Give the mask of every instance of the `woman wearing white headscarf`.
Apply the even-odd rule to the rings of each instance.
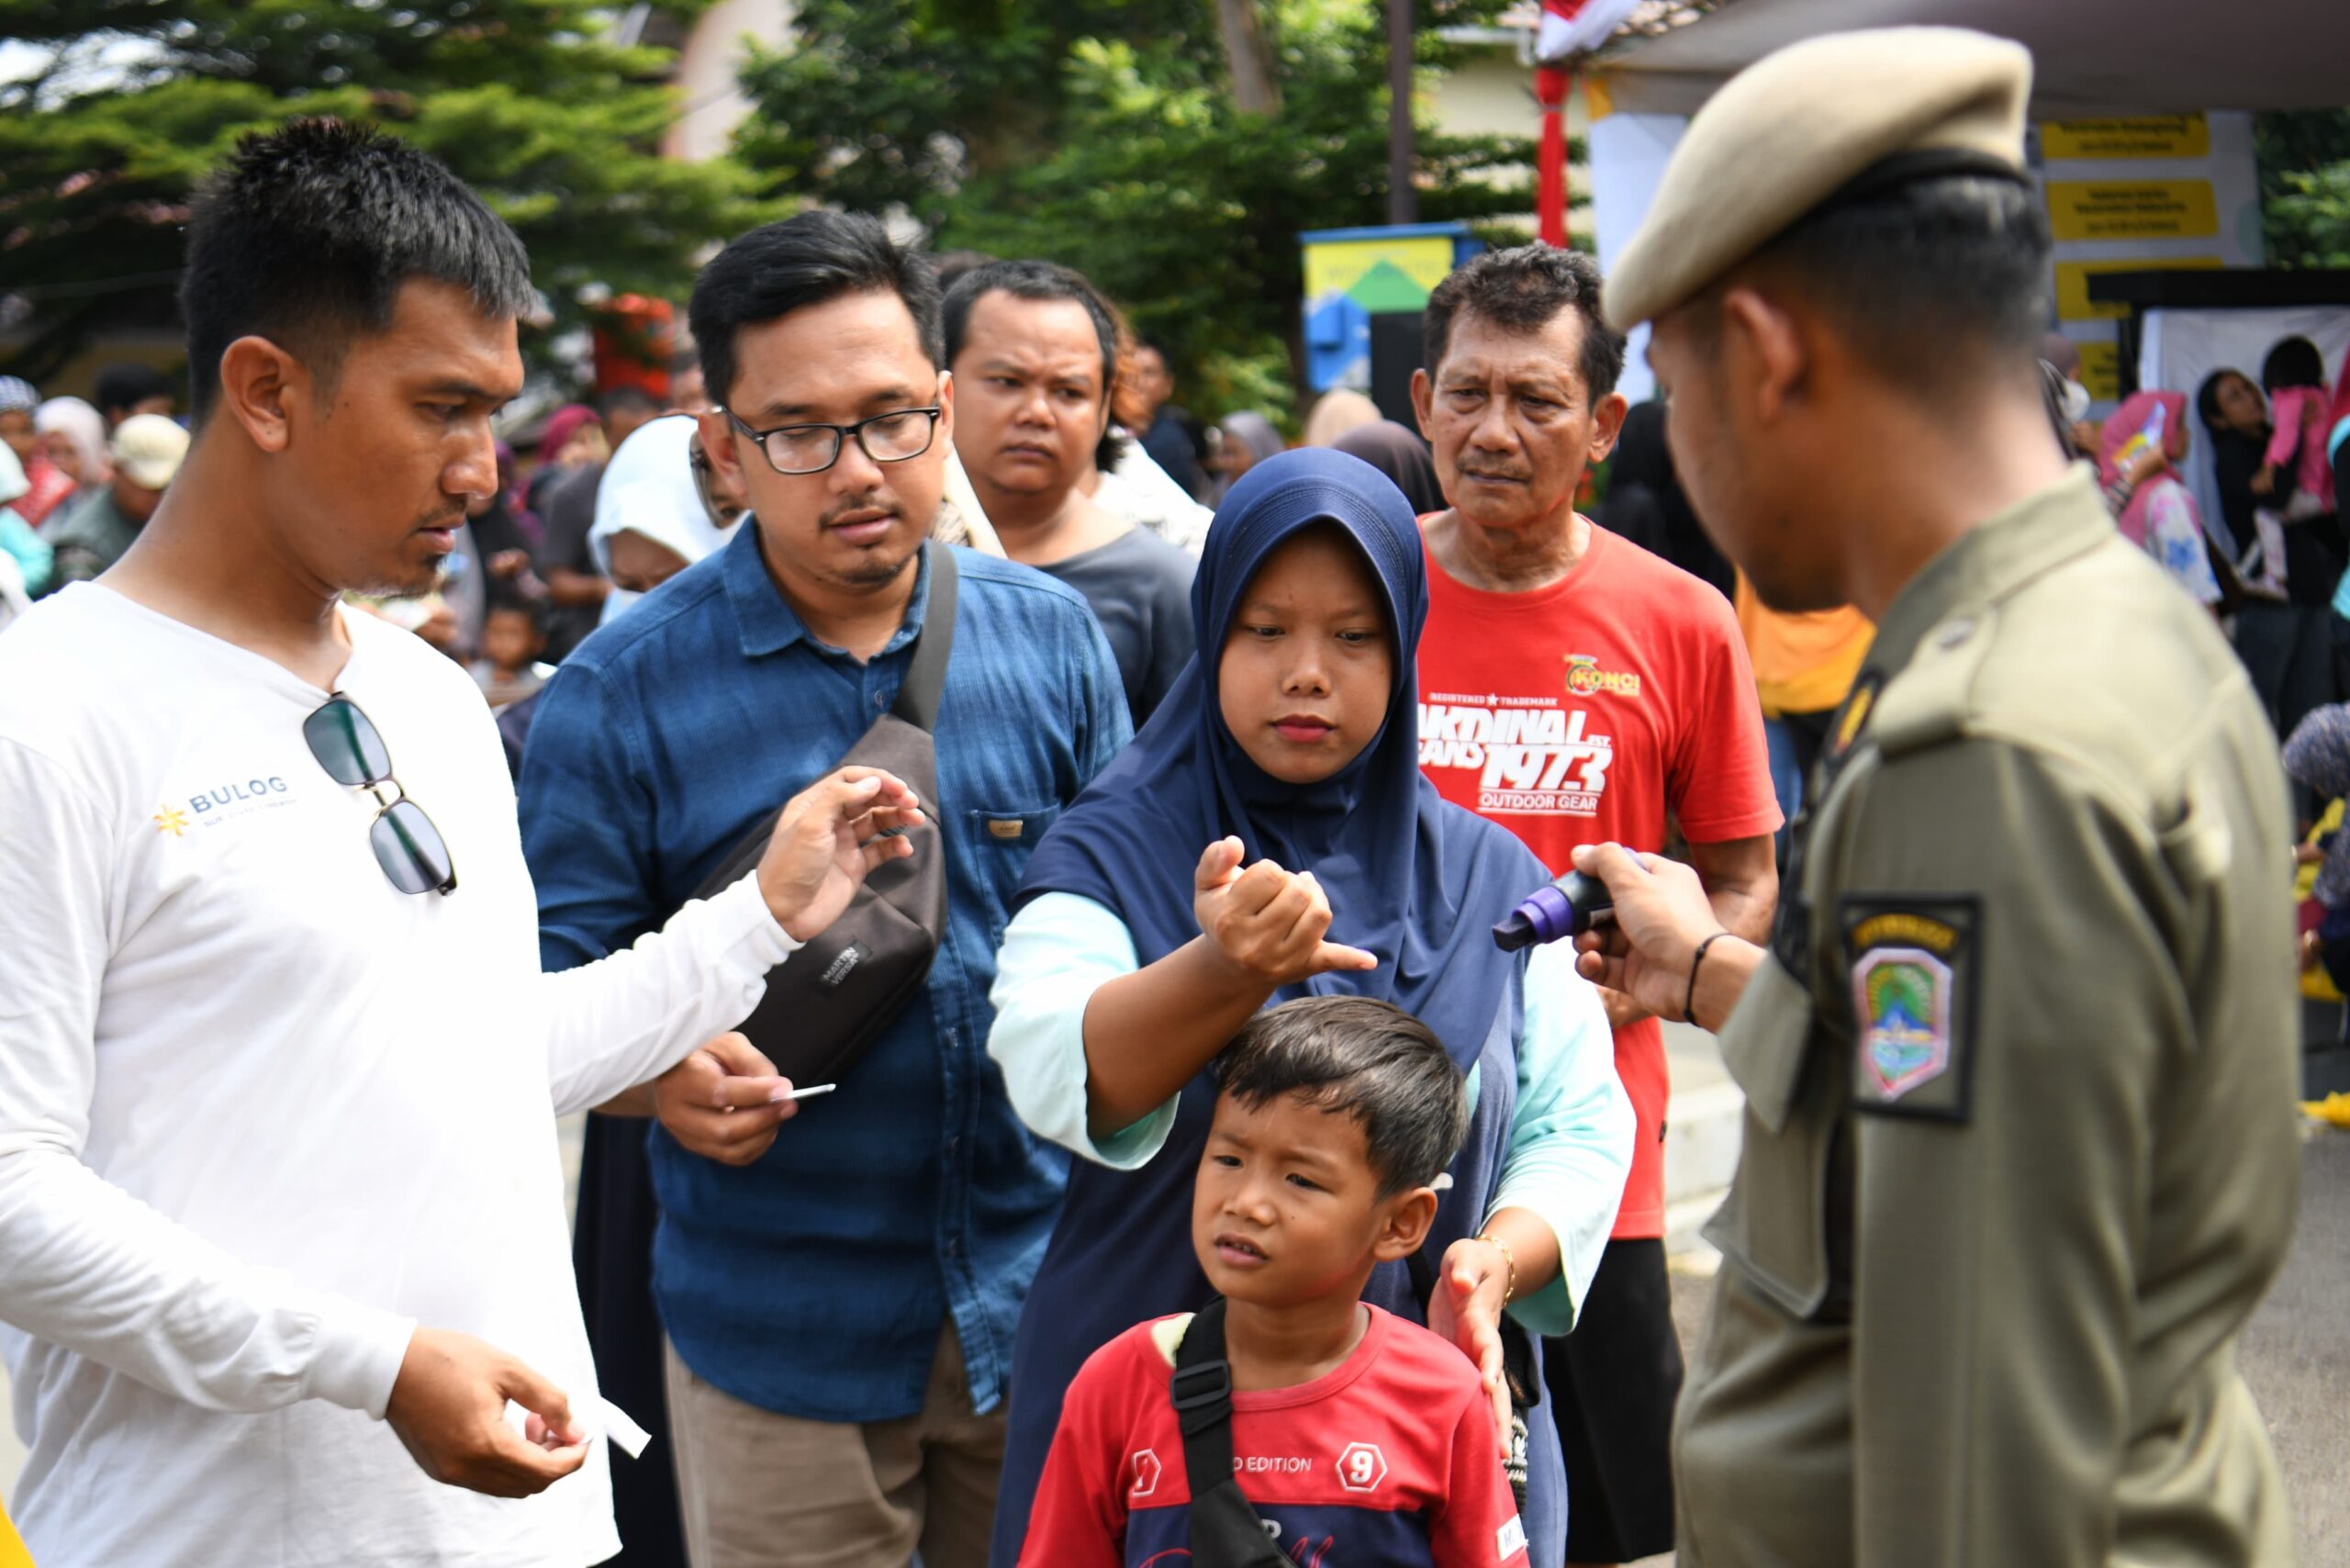
[[[41,437],[48,460],[75,482],[75,496],[86,495],[106,485],[110,477],[105,419],[96,408],[82,398],[68,396],[50,398],[38,406],[34,420],[36,432]]]
[[[588,545],[615,587],[605,601],[599,624],[609,624],[650,590],[724,544],[743,512],[738,499],[714,490],[697,472],[695,437],[699,422],[690,415],[662,416],[640,427],[612,454],[598,490]]]

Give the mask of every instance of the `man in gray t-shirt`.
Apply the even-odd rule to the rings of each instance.
[[[1129,525],[1128,531],[1104,544],[1057,561],[1038,563],[1038,568],[1082,593],[1104,632],[1119,668],[1131,715],[1138,729],[1149,717],[1194,652],[1195,641],[1190,598],[1195,563],[1181,550],[1144,528]]]
[[[956,383],[954,441],[975,490],[1011,559],[1055,576],[1083,594],[1112,645],[1135,724],[1141,727],[1196,649],[1189,596],[1195,564],[1181,550],[1100,504],[1090,494],[1102,466],[1123,450],[1125,438],[1111,435],[1111,390],[1116,380],[1118,331],[1111,307],[1082,275],[1047,262],[994,262],[964,274],[946,296],[943,309],[946,353]]]

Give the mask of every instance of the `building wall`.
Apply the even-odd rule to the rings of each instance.
[[[784,40],[794,14],[791,0],[720,0],[698,18],[680,52],[676,82],[685,108],[664,137],[664,155],[681,162],[699,162],[726,151],[734,130],[751,108],[735,86],[735,74],[743,61],[746,38],[771,48]]]
[[[1432,118],[1440,129],[1453,135],[1505,135],[1533,138],[1539,134],[1539,118],[1532,94],[1533,67],[1520,62],[1518,50],[1509,43],[1477,44],[1457,68],[1435,79],[1427,93]],[[1528,191],[1528,204],[1520,225],[1530,239],[1537,226],[1531,200],[1534,172],[1530,163],[1493,171],[1497,176],[1523,181]],[[1572,95],[1567,107],[1570,138],[1585,136],[1590,126],[1582,94]],[[1589,244],[1595,233],[1589,207],[1570,207],[1570,233]],[[1587,198],[1591,193],[1587,162],[1571,162],[1568,174],[1571,198]]]

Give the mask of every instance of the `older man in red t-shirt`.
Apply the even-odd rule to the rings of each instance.
[[[1574,846],[1606,841],[1661,853],[1670,817],[1678,823],[1721,924],[1750,940],[1763,940],[1776,898],[1773,834],[1779,824],[1756,689],[1730,606],[1715,588],[1575,513],[1573,500],[1587,466],[1608,455],[1627,409],[1615,389],[1624,346],[1599,319],[1600,272],[1586,256],[1540,245],[1481,255],[1433,292],[1425,316],[1427,369],[1415,373],[1412,394],[1449,509],[1424,520],[1431,606],[1418,656],[1423,768],[1446,797],[1513,830],[1555,871],[1565,871]],[[1682,1373],[1663,1259],[1662,1135],[1669,1088],[1660,1023],[1621,995],[1608,993],[1618,1072],[1637,1113],[1639,1140],[1612,1239],[1570,1338],[1546,1345],[1546,1366],[1569,1470],[1569,1562],[1616,1563],[1673,1549],[1669,1429]]]

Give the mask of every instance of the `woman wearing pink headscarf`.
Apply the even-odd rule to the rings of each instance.
[[[2126,479],[2132,482],[2117,521],[2121,534],[2144,549],[2201,604],[2216,607],[2223,597],[2210,561],[2199,509],[2177,475],[2176,465],[2185,456],[2188,439],[2184,395],[2165,391],[2142,391],[2124,400],[2104,424],[2098,457],[2100,478],[2112,495]]]

